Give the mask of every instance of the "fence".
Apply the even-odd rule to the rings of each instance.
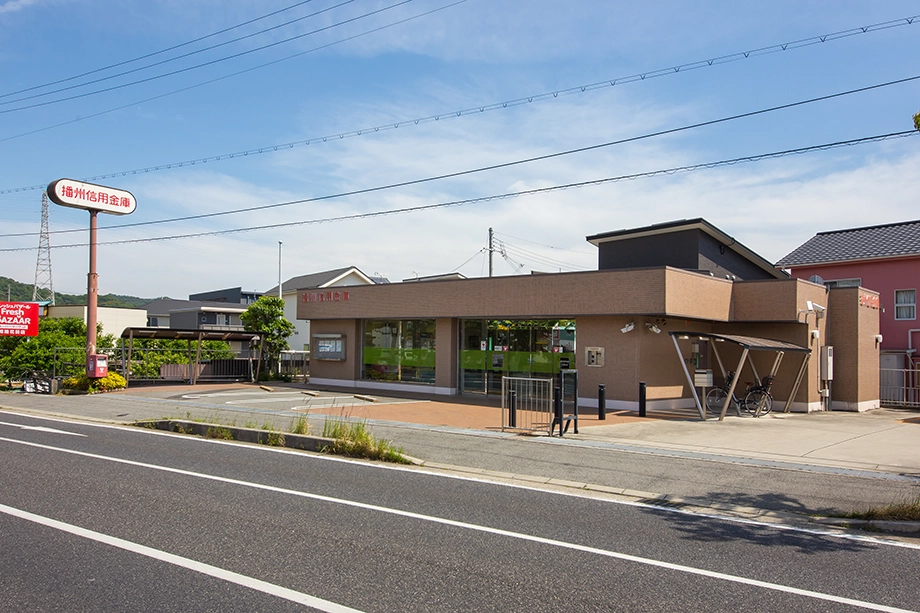
[[[897,407],[920,408],[920,371],[913,369],[880,369],[880,402],[882,406]]]
[[[542,430],[548,431],[553,420],[553,380],[515,377],[502,377],[502,430],[508,429],[533,431]]]
[[[309,375],[309,352],[303,351],[291,351],[283,351],[280,356],[280,373],[284,376],[288,376],[294,381],[303,381],[307,379]]]

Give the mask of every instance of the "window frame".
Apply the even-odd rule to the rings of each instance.
[[[906,288],[902,289],[894,289],[894,319],[897,321],[907,321],[916,320],[916,313],[917,309],[916,298],[916,288]],[[899,302],[899,294],[909,292],[913,293],[913,302]],[[899,309],[909,307],[911,315],[908,317],[899,316]]]

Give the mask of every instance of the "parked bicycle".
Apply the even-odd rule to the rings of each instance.
[[[732,392],[729,404],[730,409],[733,405],[737,411],[744,410],[753,415],[760,415],[768,414],[772,409],[773,401],[771,391],[773,377],[768,376],[763,378],[761,384],[747,387],[740,396]],[[720,414],[724,405],[736,373],[732,370],[727,375],[721,387],[716,387],[709,391],[706,397],[706,405],[708,410],[715,414]]]

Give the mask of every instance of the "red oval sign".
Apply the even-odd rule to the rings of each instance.
[[[130,192],[123,190],[67,179],[60,179],[48,184],[47,191],[49,199],[59,205],[75,208],[93,210],[120,215],[132,213],[136,207],[136,199]]]

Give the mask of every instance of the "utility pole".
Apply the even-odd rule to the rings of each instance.
[[[491,278],[493,275],[493,254],[494,250],[493,243],[493,230],[490,226],[488,233],[488,240],[489,262],[489,277]]]

